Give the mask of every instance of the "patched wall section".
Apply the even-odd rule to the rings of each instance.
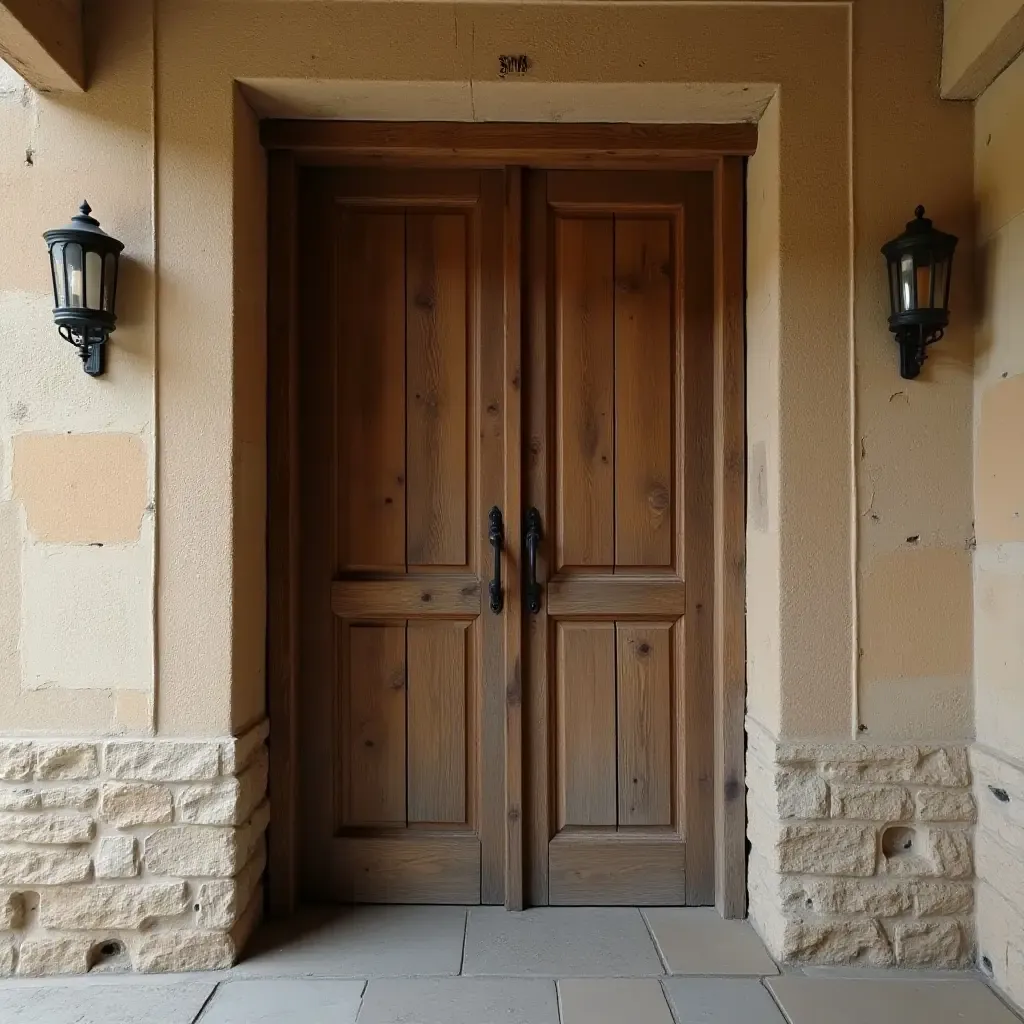
[[[980,242],[979,276],[983,286],[975,356],[975,448],[974,477],[976,545],[974,571],[976,745],[972,753],[979,817],[977,837],[979,957],[982,965],[1019,1005],[1024,1001],[1024,727],[1024,447],[1024,223],[1024,58],[1016,59],[977,101],[975,132],[976,184]]]
[[[108,962],[142,971],[183,971],[229,967],[262,914],[261,878],[266,862],[264,832],[268,824],[266,722],[235,740],[0,740],[0,975],[81,974]]]
[[[973,826],[975,814],[966,746],[906,745],[873,746],[851,743],[778,742],[756,722],[748,720],[747,759],[750,917],[774,956],[789,962],[915,967],[964,967],[974,956]]]

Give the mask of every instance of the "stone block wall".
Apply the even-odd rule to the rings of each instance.
[[[977,914],[979,964],[1018,1005],[1024,1006],[1024,834],[1024,764],[981,745],[975,745],[970,752],[978,814],[976,848],[978,901]]]
[[[918,967],[963,967],[974,961],[974,918],[973,824],[976,818],[966,747],[780,742],[749,719],[747,760],[749,864],[748,883],[751,921],[775,956],[786,962]]]
[[[268,822],[266,722],[241,737],[218,740],[80,740],[0,739],[0,975],[82,974],[99,966],[157,972],[229,967],[259,919],[262,906],[261,878],[266,860],[264,833]]]

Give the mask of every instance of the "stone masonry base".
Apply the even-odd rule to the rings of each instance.
[[[76,740],[0,739],[0,975],[78,974],[104,967],[156,972],[213,969],[229,967],[259,919],[262,905],[261,879],[266,859],[264,832],[268,823],[266,723],[240,737],[217,740]]]
[[[966,747],[780,742],[749,718],[747,760],[750,918],[774,956],[786,962],[916,967],[962,967],[974,962],[973,826],[975,815]]]
[[[971,761],[978,812],[976,855],[978,882],[977,921],[979,964],[1018,1006],[1024,1006],[1024,764],[1005,754],[979,744],[971,748]]]

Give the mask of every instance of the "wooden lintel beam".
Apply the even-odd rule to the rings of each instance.
[[[83,92],[86,87],[85,60],[81,0],[0,0],[0,57],[13,68],[32,86],[42,92]]]

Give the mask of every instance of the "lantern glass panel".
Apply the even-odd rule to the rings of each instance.
[[[911,312],[917,308],[916,291],[916,281],[913,255],[907,254],[902,256],[900,264],[900,286],[899,290],[900,300],[900,312]]]
[[[935,286],[934,297],[934,306],[941,308],[945,308],[948,302],[948,291],[950,262],[948,258],[939,258],[934,265]]]
[[[61,307],[67,305],[67,295],[64,260],[65,243],[54,243],[51,252],[51,261],[54,283],[54,302],[56,307]]]
[[[103,281],[102,308],[111,315],[114,311],[118,263],[117,256],[113,253],[108,253],[105,258],[105,267]]]
[[[86,305],[91,309],[97,310],[101,309],[101,292],[103,260],[99,253],[87,250],[86,255],[85,293]]]
[[[85,288],[83,258],[83,252],[80,243],[66,243],[64,254],[64,260],[68,291],[66,306],[80,308],[85,306]]]
[[[932,278],[933,274],[932,255],[930,251],[918,257],[916,264],[917,307],[920,309],[933,307],[934,303],[932,296]]]

